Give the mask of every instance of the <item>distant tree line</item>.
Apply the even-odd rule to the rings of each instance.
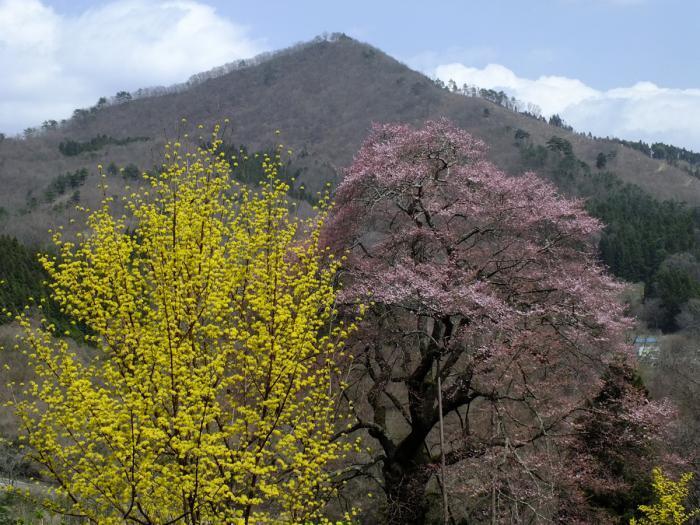
[[[641,152],[650,157],[661,160],[666,160],[671,163],[680,161],[684,161],[691,165],[700,165],[700,153],[695,152],[688,149],[667,144],[661,142],[657,142],[649,144],[640,140],[638,141],[631,141],[620,139],[612,139],[616,142]]]
[[[541,120],[545,120],[541,113],[541,108],[535,104],[521,101],[501,90],[488,89],[464,83],[460,88],[452,78],[446,83],[437,78],[432,81],[436,86],[442,89],[465,96],[482,98],[497,105],[514,112],[523,114]]]
[[[76,189],[84,184],[89,174],[87,168],[82,168],[72,172],[67,172],[54,178],[47,187],[44,192],[44,197],[47,202],[53,202],[56,198],[58,196],[64,195],[67,191]]]
[[[42,282],[46,277],[33,252],[21,244],[17,239],[4,235],[0,235],[0,283],[0,305],[12,313],[18,313],[32,296],[35,300],[42,297],[44,293]],[[5,316],[3,322],[8,321]]]
[[[645,286],[645,299],[659,307],[654,324],[666,331],[674,331],[678,328],[677,317],[689,299],[700,298],[700,245],[697,240],[700,229],[700,211],[676,201],[659,201],[638,186],[624,182],[611,172],[603,170],[614,153],[600,153],[596,160],[597,173],[585,162],[577,158],[569,141],[554,135],[543,145],[533,143],[526,131],[516,130],[514,134],[515,144],[520,149],[522,161],[526,168],[534,169],[554,182],[564,193],[586,199],[586,210],[606,224],[599,242],[599,256],[613,274],[629,282],[643,282]]]
[[[590,213],[604,221],[607,226],[600,241],[601,256],[612,272],[628,281],[636,282],[641,281],[650,286],[663,262],[671,254],[696,250],[697,246],[695,231],[698,226],[694,211],[681,203],[674,201],[660,201],[650,196],[637,186],[623,183],[609,172],[592,175],[593,184],[599,184],[607,190],[589,199],[588,206]]]
[[[59,151],[66,156],[76,156],[84,152],[92,151],[96,151],[107,145],[126,145],[135,142],[148,141],[149,137],[138,136],[136,137],[127,137],[123,139],[117,139],[103,134],[92,138],[87,141],[77,141],[70,139],[59,143]]]
[[[121,168],[118,167],[114,162],[110,162],[106,170],[107,174],[114,177],[120,174],[124,179],[133,181],[138,180],[141,176],[142,172],[136,164],[130,163]],[[152,171],[155,173],[158,172],[158,169],[154,167]]]
[[[16,238],[5,235],[0,235],[0,311],[4,312],[0,317],[0,325],[11,321],[14,315],[20,313],[27,304],[42,304],[43,313],[47,320],[54,323],[62,332],[67,330],[77,334],[81,328],[71,324],[55,302],[50,298],[50,294],[45,282],[47,278],[47,274],[39,262],[37,253],[19,242]]]
[[[561,128],[571,132],[576,133],[571,125],[567,124],[559,114],[552,114],[548,120],[542,115],[542,111],[540,107],[534,103],[521,101],[501,90],[488,89],[464,83],[460,88],[452,78],[445,83],[440,79],[431,79],[438,88],[469,97],[478,97],[511,111],[548,123],[553,126]],[[489,112],[485,109],[484,113],[487,117]]]
[[[656,142],[650,144],[640,140],[636,141],[631,141],[615,138],[613,141],[636,150],[651,158],[665,161],[672,165],[680,168],[694,176],[700,178],[700,153],[695,152],[682,147],[678,147],[660,142]]]
[[[541,113],[541,108],[534,104],[521,101],[501,90],[487,89],[465,83],[462,87],[458,86],[454,80],[450,79],[446,83],[439,79],[433,79],[433,83],[440,88],[455,93],[471,97],[478,97],[511,111],[528,116],[579,135],[584,135],[597,140],[608,140],[636,150],[651,158],[662,160],[682,169],[695,177],[700,178],[700,153],[661,142],[647,143],[641,140],[635,141],[606,137],[594,137],[591,133],[578,132],[570,125],[565,122],[559,114],[552,114],[548,120]],[[604,168],[604,159],[599,154],[598,163],[598,169]],[[680,164],[684,162],[688,165]]]
[[[232,175],[237,181],[254,186],[258,186],[267,180],[267,176],[264,165],[265,159],[275,159],[277,154],[273,150],[249,151],[247,146],[223,143],[219,147],[219,152],[224,154],[230,161],[233,168]],[[278,177],[290,187],[288,194],[291,198],[307,202],[313,206],[319,203],[319,198],[308,190],[303,184],[298,185],[298,179],[302,172],[301,168],[293,168],[287,161],[279,167]]]
[[[69,200],[54,206],[54,211],[60,211],[62,207],[78,204],[80,201],[80,193],[79,189],[85,182],[89,175],[87,168],[81,168],[72,172],[67,172],[54,177],[44,189],[43,194],[38,198],[33,189],[27,193],[26,200],[26,207],[19,213],[28,213],[37,208],[40,204],[40,200],[48,204],[52,204],[59,198],[72,190]]]
[[[573,132],[573,127],[569,125],[557,114],[553,114],[549,119],[548,122],[550,125],[564,129]]]

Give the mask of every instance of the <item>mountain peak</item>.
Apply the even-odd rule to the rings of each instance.
[[[229,117],[230,141],[253,149],[268,148],[275,140],[275,130],[281,130],[284,142],[299,154],[295,161],[303,163],[310,188],[316,190],[319,182],[337,180],[343,166],[348,166],[374,122],[401,122],[420,126],[425,120],[446,117],[489,144],[489,159],[511,174],[538,167],[524,162],[521,136],[537,151],[548,152],[547,144],[553,137],[567,142],[576,159],[591,168],[600,154],[611,159],[607,169],[614,170],[621,179],[637,184],[658,198],[675,198],[700,205],[700,180],[667,163],[657,161],[613,141],[597,140],[505,108],[486,99],[450,92],[419,72],[413,70],[378,49],[341,33],[333,33],[274,52],[229,64],[192,76],[189,81],[176,86],[140,90],[132,97],[78,111],[71,120],[25,141],[5,140],[1,164],[3,181],[15,181],[0,199],[2,208],[19,209],[33,188],[46,187],[46,179],[84,168],[93,171],[97,164],[134,165],[144,170],[158,164],[164,139],[178,136],[181,119],[208,127]],[[58,151],[61,141],[95,141],[103,146],[72,158]]]
[[[247,59],[240,59],[191,75],[187,81],[167,86],[155,86],[137,89],[133,94],[133,98],[142,98],[184,91],[204,82],[213,79],[226,75],[233,72],[258,66],[283,57],[304,52],[313,48],[327,49],[329,44],[336,44],[331,49],[340,45],[344,46],[355,47],[367,53],[380,53],[388,58],[389,57],[369,44],[360,41],[340,32],[321,34],[308,41],[300,42],[279,50],[264,52]]]

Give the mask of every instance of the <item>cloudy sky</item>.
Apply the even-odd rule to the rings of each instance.
[[[98,98],[121,91],[185,81],[190,75],[231,61],[307,40],[323,32],[341,31],[374,45],[432,77],[507,91],[522,101],[538,104],[546,116],[557,112],[578,130],[627,138],[669,142],[700,151],[700,48],[694,41],[700,28],[700,2],[693,0],[436,0],[430,2],[385,0],[341,2],[314,0],[247,2],[232,0],[0,0],[0,132],[15,133],[45,120],[65,118],[77,107],[93,105]]]

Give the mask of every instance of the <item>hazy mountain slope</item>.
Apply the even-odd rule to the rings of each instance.
[[[232,120],[232,141],[259,148],[273,143],[276,129],[282,130],[282,140],[295,149],[298,165],[307,168],[302,178],[314,188],[322,181],[334,178],[333,171],[348,164],[374,121],[420,122],[444,115],[489,143],[491,159],[510,172],[523,171],[519,148],[514,145],[514,131],[519,128],[527,131],[533,144],[544,144],[553,134],[571,141],[576,156],[594,167],[597,153],[618,152],[607,167],[624,180],[634,182],[659,198],[674,198],[700,205],[700,181],[679,169],[609,141],[592,140],[500,107],[485,100],[450,93],[380,51],[345,37],[332,41],[322,41],[280,54],[255,66],[239,69],[196,85],[186,90],[107,106],[70,121],[61,127],[24,140],[6,140],[0,143],[0,205],[10,212],[4,220],[4,229],[31,241],[38,241],[49,224],[69,212],[41,202],[18,221],[12,216],[59,174],[87,167],[94,173],[97,163],[135,164],[142,170],[157,164],[164,139],[177,136],[181,118],[186,118],[191,126],[202,123],[206,128],[228,116]],[[102,134],[117,138],[148,136],[152,140],[124,145],[107,145],[96,151],[66,158],[57,148],[62,139],[87,140]],[[91,176],[80,189],[80,201],[93,205],[99,193]],[[125,183],[115,176],[111,191],[120,192]]]

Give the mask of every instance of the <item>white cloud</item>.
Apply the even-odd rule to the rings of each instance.
[[[614,136],[631,140],[660,141],[700,151],[700,89],[679,89],[660,87],[650,82],[640,82],[630,87],[624,87],[607,90],[597,90],[576,79],[558,76],[542,76],[536,79],[518,77],[513,71],[499,64],[490,64],[483,68],[471,68],[458,62],[437,66],[431,73],[445,82],[452,78],[460,87],[464,83],[490,89],[502,90],[520,100],[538,105],[546,116],[557,113],[576,129],[580,131],[589,131],[598,136]]]
[[[251,38],[245,28],[218,15],[213,7],[191,0],[115,0],[72,17],[60,15],[39,0],[0,0],[0,67],[3,77],[0,87],[0,131],[15,132],[49,118],[59,119],[69,116],[73,109],[94,104],[99,97],[112,95],[117,91],[185,81],[190,75],[242,58],[248,58],[264,50],[262,43]]]

